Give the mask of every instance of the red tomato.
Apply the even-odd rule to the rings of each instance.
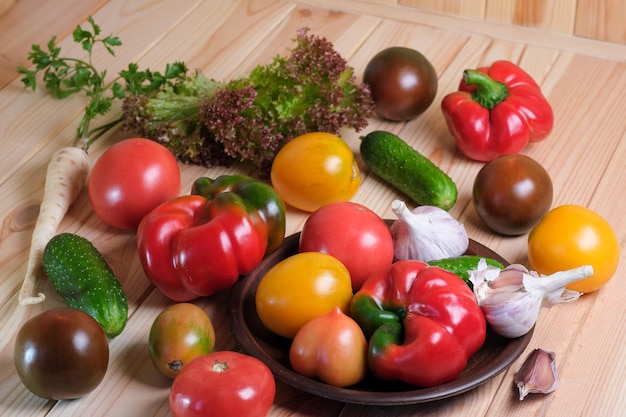
[[[88,182],[88,191],[91,204],[95,212],[104,222],[113,227],[124,230],[135,230],[142,218],[158,205],[180,194],[181,186],[180,170],[177,161],[170,151],[162,145],[150,140],[141,138],[125,139],[112,146],[101,155],[93,166]]]
[[[292,367],[296,372],[311,378],[317,378],[326,383],[334,386],[345,387],[356,384],[362,380],[368,372],[367,355],[368,345],[362,330],[354,320],[342,312],[339,307],[335,307],[331,312],[317,317],[306,323],[298,332],[292,342],[290,350],[290,362]]]
[[[382,218],[368,208],[360,204],[352,202],[340,202],[325,205],[314,212],[307,218],[300,237],[299,252],[320,252],[328,254],[340,260],[346,267],[351,275],[352,287],[353,291],[357,291],[369,275],[375,271],[392,263],[394,254],[393,239],[388,227]]]
[[[218,351],[195,358],[181,370],[175,378],[171,388],[169,399],[170,408],[174,417],[240,417],[265,417],[270,409],[274,400],[276,389],[275,380],[269,368],[257,358],[233,351]]]

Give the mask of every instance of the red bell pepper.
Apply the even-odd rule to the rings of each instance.
[[[546,138],[553,128],[553,111],[538,85],[529,74],[513,63],[505,60],[495,61],[490,67],[465,70],[460,84],[459,91],[448,94],[442,101],[442,109],[449,131],[454,137],[459,150],[469,158],[480,161],[489,161],[500,155],[520,153],[531,142],[537,142]]]
[[[195,194],[202,195],[210,199],[222,193],[229,192],[233,192],[242,197],[247,203],[253,207],[256,212],[263,220],[266,225],[268,238],[268,242],[266,251],[266,255],[276,250],[283,243],[286,229],[286,216],[284,203],[278,194],[269,184],[246,175],[223,175],[213,179],[204,176],[199,178],[193,183],[191,194]]]
[[[371,275],[352,299],[350,314],[369,338],[368,364],[373,374],[384,380],[397,380],[422,387],[429,387],[452,381],[463,371],[469,358],[483,345],[486,335],[486,320],[471,290],[461,278],[452,273],[416,260],[399,261]]]
[[[236,193],[224,192],[210,199],[200,195],[189,195],[179,197],[164,203],[147,215],[140,224],[137,232],[139,257],[148,278],[163,294],[175,301],[187,301],[203,296],[209,296],[234,284],[240,275],[250,273],[263,259],[268,241],[266,225],[255,209]]]

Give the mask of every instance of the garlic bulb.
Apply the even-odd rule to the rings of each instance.
[[[447,211],[435,206],[419,206],[410,211],[404,202],[399,200],[393,200],[391,207],[398,219],[391,225],[390,229],[394,242],[394,255],[397,260],[407,260],[411,259],[425,262],[464,255],[470,242],[464,226],[451,216]]]
[[[534,349],[528,356],[515,374],[514,380],[519,392],[519,399],[522,400],[530,393],[537,393],[546,394],[555,391],[558,386],[558,377],[555,360],[556,356],[554,352],[541,349]]]
[[[510,265],[502,270],[496,267],[489,266],[481,260],[478,269],[470,272],[470,278],[477,301],[483,312],[487,321],[495,332],[505,337],[512,338],[519,337],[527,333],[535,324],[542,306],[557,303],[562,303],[576,300],[581,294],[575,291],[565,289],[565,285],[587,277],[593,274],[593,268],[589,265],[555,273],[548,276],[540,276],[535,272],[531,272],[521,264]]]

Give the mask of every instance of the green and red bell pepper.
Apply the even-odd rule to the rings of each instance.
[[[483,345],[486,335],[486,320],[472,292],[464,281],[456,275],[437,267],[432,267],[420,261],[408,260],[397,262],[376,272],[368,278],[352,300],[350,314],[361,327],[368,338],[368,365],[373,374],[384,380],[396,380],[422,387],[429,387],[452,381],[465,369],[468,359]]]
[[[481,67],[476,70],[470,69],[465,70],[458,91],[446,95],[442,101],[442,109],[449,131],[454,137],[459,150],[469,158],[480,161],[489,161],[498,156],[519,153],[531,142],[537,142],[546,138],[553,128],[554,117],[552,108],[542,93],[540,87],[532,77],[522,69],[510,61],[498,60],[489,67]]]
[[[240,276],[250,273],[260,262],[266,254],[276,249],[283,242],[285,231],[285,210],[283,202],[270,185],[244,175],[220,176],[214,180],[205,177],[195,180],[191,195],[180,196],[164,203],[155,209],[142,220],[137,231],[139,259],[148,278],[164,295],[175,301],[187,301],[203,296],[209,296],[234,284]]]
[[[199,178],[193,183],[191,194],[204,196],[211,199],[222,193],[230,192],[235,193],[243,198],[261,218],[266,226],[268,238],[266,254],[273,252],[282,244],[285,236],[286,222],[285,206],[278,194],[271,186],[264,182],[245,175],[224,175],[214,179],[203,177]]]

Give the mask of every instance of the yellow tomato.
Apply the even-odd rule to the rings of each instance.
[[[318,252],[304,252],[290,256],[273,266],[262,278],[259,283],[256,294],[256,309],[261,322],[269,329],[275,333],[287,338],[293,338],[301,327],[312,319],[329,312],[335,307],[339,307],[342,311],[347,313],[352,296],[352,288],[350,276],[346,267],[339,261],[330,255]]]
[[[352,151],[340,137],[332,134],[320,132],[315,132],[298,136],[286,144],[276,155],[271,168],[271,181],[274,188],[286,203],[298,209],[311,212],[328,203],[350,200],[357,191],[361,181],[359,168]]]
[[[593,211],[584,207],[575,205],[565,205],[555,208],[547,213],[531,231],[528,238],[528,256],[531,267],[541,274],[549,275],[556,272],[574,268],[584,265],[591,265],[595,271],[592,276],[568,285],[567,288],[583,293],[592,292],[600,288],[608,282],[616,271],[619,260],[619,244],[616,234],[606,220]]]

